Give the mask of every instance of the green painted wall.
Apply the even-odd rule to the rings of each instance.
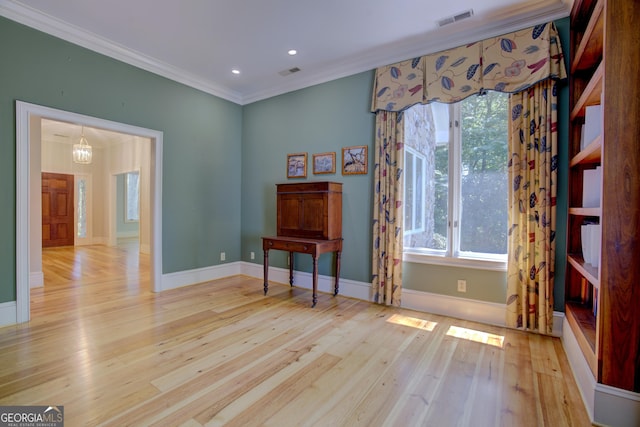
[[[226,251],[228,263],[240,260],[240,228],[241,136],[242,106],[232,103],[74,45],[0,17],[0,161],[0,181],[2,185],[0,196],[0,302],[15,301],[15,235],[15,170],[15,101],[19,100],[157,130],[164,132],[163,187],[163,273],[169,273],[219,264],[219,252]]]
[[[506,292],[506,276],[505,272],[437,265],[406,262],[403,265],[403,287],[409,289],[482,301],[504,303]],[[457,283],[459,279],[466,280],[467,293],[457,293]]]
[[[367,175],[341,175],[341,147],[356,145],[367,145],[370,165],[373,158],[371,147],[373,142],[375,117],[369,112],[373,77],[372,71],[340,79],[243,106],[243,136],[242,159],[243,174],[242,191],[242,259],[250,262],[250,252],[256,252],[256,263],[262,263],[262,247],[261,236],[276,234],[276,183],[303,181],[334,181],[343,183],[343,232],[344,244],[342,260],[341,277],[353,280],[369,282],[371,274],[371,219],[373,182],[371,166]],[[306,180],[286,179],[286,159],[287,153],[307,152],[309,161]],[[312,153],[336,152],[337,169],[335,175],[313,175],[311,165]],[[332,274],[332,254],[323,254],[319,261],[319,273]],[[270,255],[270,265],[286,268],[286,252],[272,251]],[[311,271],[311,257],[299,253],[296,257],[296,270]]]
[[[343,234],[345,242],[341,277],[369,283],[371,274],[371,223],[373,180],[371,170],[374,117],[369,111],[374,72],[367,72],[263,100],[243,107],[116,61],[4,19],[0,17],[0,40],[12,40],[0,45],[0,174],[3,182],[0,205],[0,302],[15,300],[15,99],[158,130],[164,131],[163,192],[163,272],[170,273],[219,264],[219,252],[226,251],[227,262],[250,261],[251,251],[256,255],[255,263],[262,263],[261,236],[276,234],[275,183],[295,181],[286,179],[286,153],[308,152],[309,160],[306,180],[331,180],[343,183]],[[458,278],[467,280],[466,298],[503,303],[506,292],[506,273],[412,263],[404,263],[404,286],[409,289],[459,296],[456,290]],[[568,145],[568,90],[566,85],[560,90],[559,133],[560,144],[555,309],[563,311],[566,235]],[[367,175],[343,176],[340,171],[341,148],[350,145],[369,145],[369,171]],[[336,151],[337,171],[334,175],[312,175],[311,154]],[[569,19],[556,21],[568,58]],[[271,265],[286,268],[286,253],[274,251],[270,256]],[[320,273],[330,275],[333,264],[330,255],[325,253],[320,260]],[[296,255],[297,269],[311,271],[310,256]]]

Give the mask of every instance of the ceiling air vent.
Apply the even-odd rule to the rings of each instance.
[[[469,8],[469,10],[460,13],[453,16],[447,17],[442,19],[438,21],[438,26],[440,27],[457,22],[464,19],[470,18],[473,14],[473,10]]]
[[[282,75],[280,76],[285,76],[301,71],[301,69],[297,67],[292,67],[294,68],[287,69],[279,72],[278,74]]]

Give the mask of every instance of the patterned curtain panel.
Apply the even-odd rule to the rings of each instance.
[[[374,185],[375,183],[373,223],[372,284],[373,301],[381,304],[399,306],[402,283],[402,264],[403,242],[402,230],[403,216],[403,186],[404,152],[403,148],[404,132],[403,113],[381,111],[376,114]]]
[[[551,334],[553,324],[553,300],[556,218],[557,162],[557,92],[555,80],[547,79],[524,91],[510,96],[510,106],[511,116],[510,127],[508,176],[510,181],[508,217],[510,226],[508,233],[507,310],[507,326]]]
[[[378,68],[376,72],[371,111],[401,111],[417,103],[427,103],[433,101],[451,103],[459,101],[471,95],[490,90],[513,93],[520,92],[543,80],[550,78],[566,79],[562,50],[559,43],[557,30],[552,22],[463,46]]]

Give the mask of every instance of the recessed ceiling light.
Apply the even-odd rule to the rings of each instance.
[[[236,75],[239,75],[240,74],[240,70],[236,69],[232,69],[232,71],[231,72]]]
[[[292,56],[297,54],[297,50],[293,49],[292,49],[288,51],[288,53],[291,57]]]

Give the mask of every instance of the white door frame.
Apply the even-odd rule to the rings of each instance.
[[[162,290],[162,165],[163,132],[111,121],[20,101],[16,101],[16,323],[30,321],[30,288],[29,273],[30,235],[29,231],[30,217],[30,170],[29,166],[31,151],[29,124],[31,116],[86,125],[93,127],[150,138],[151,142],[150,164],[151,246],[151,280],[153,292],[158,292]]]

